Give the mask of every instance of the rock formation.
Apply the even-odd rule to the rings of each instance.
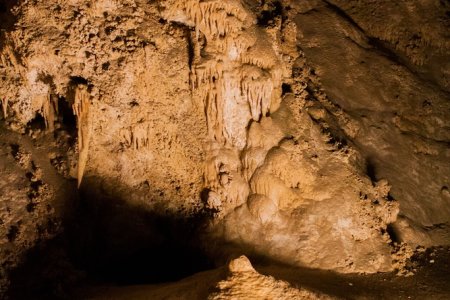
[[[0,101],[2,116],[0,174],[0,274],[7,274],[38,241],[50,239],[48,220],[57,224],[65,219],[64,210],[52,207],[67,207],[68,193],[78,193],[69,183],[76,178],[78,190],[92,192],[106,199],[114,197],[143,211],[182,216],[201,216],[204,221],[198,234],[207,254],[221,261],[239,253],[297,266],[347,272],[369,273],[393,271],[398,266],[399,250],[406,247],[446,245],[450,244],[450,163],[450,74],[449,5],[444,1],[364,1],[308,0],[297,1],[211,0],[118,1],[114,0],[26,1],[6,1],[0,15]],[[222,283],[231,295],[218,294],[211,299],[233,298],[235,286],[232,279]]]

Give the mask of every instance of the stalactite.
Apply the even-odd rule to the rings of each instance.
[[[12,47],[10,46],[12,45],[6,45],[3,50],[2,53],[1,57],[2,63],[3,65],[7,65],[8,60],[16,69],[20,69],[21,65],[19,63]],[[8,57],[9,59],[9,60],[7,59]]]
[[[205,85],[203,84],[214,86],[215,82],[219,80],[223,77],[223,64],[221,61],[209,60],[195,67],[193,79],[194,87],[197,88],[201,85]]]
[[[257,66],[263,69],[269,69],[273,67],[273,63],[265,59],[265,57],[257,57],[250,55],[243,55],[242,54],[241,59],[242,64],[248,64],[252,65]]]
[[[205,113],[207,120],[208,130],[212,139],[220,143],[224,142],[223,141],[223,104],[224,106],[222,95],[218,92],[216,88],[211,88],[208,92],[205,99]]]
[[[78,85],[75,89],[75,97],[73,105],[73,111],[77,118],[78,136],[78,149],[79,153],[78,166],[78,188],[80,185],[82,180],[86,165],[88,157],[90,137],[92,128],[91,124],[90,107],[90,97],[86,85]]]
[[[241,84],[242,93],[245,99],[250,107],[251,113],[253,120],[258,121],[263,116],[267,114],[270,110],[272,95],[274,88],[274,84],[272,79],[269,74],[253,66],[249,66],[244,68],[241,76],[243,77]]]
[[[204,2],[197,0],[191,1],[180,1],[170,6],[169,16],[172,13],[176,15],[175,11],[180,10],[185,11],[187,15],[196,25],[197,32],[200,31],[210,37],[223,36],[229,33],[240,31],[244,25],[244,21],[248,19],[249,15],[243,7],[240,1],[206,1]]]
[[[222,149],[232,149],[243,150],[247,142],[246,126],[251,119],[257,122],[278,107],[281,95],[281,69],[278,65],[278,59],[272,45],[267,40],[267,34],[255,25],[255,17],[239,0],[219,1],[209,1],[190,0],[186,1],[176,1],[167,6],[169,19],[171,14],[174,20],[189,20],[190,24],[194,24],[198,40],[201,32],[206,40],[205,47],[197,52],[197,57],[191,65],[190,80],[193,91],[203,105],[210,141]],[[237,158],[238,168],[233,171],[222,172],[216,162],[226,158],[225,151],[220,151],[206,163],[204,175],[205,185],[221,198],[221,208],[226,212],[245,202],[250,191],[248,182],[263,158],[258,151],[256,159],[249,155],[246,166]],[[269,182],[262,189],[269,195]],[[128,139],[133,144],[133,133]],[[212,202],[217,202],[214,197]]]
[[[122,128],[119,132],[121,139],[125,142],[123,142],[127,147],[131,147],[133,144],[133,136],[132,129],[130,128]]]
[[[58,114],[58,101],[57,96],[53,95],[49,93],[46,98],[43,102],[42,108],[42,112],[45,122],[46,127],[50,132],[54,131],[54,125],[56,117]]]
[[[147,122],[142,122],[129,127],[128,129],[123,129],[119,132],[121,136],[125,142],[126,146],[131,148],[134,150],[139,150],[149,147],[149,135],[150,127]]]
[[[197,90],[204,107],[210,137],[215,141],[228,143],[232,145],[241,139],[236,139],[235,127],[226,126],[227,121],[223,120],[224,114],[224,107],[238,107],[242,99],[248,103],[252,119],[257,121],[271,110],[273,99],[276,98],[275,87],[281,84],[281,79],[277,78],[277,70],[272,75],[272,69],[277,69],[275,66],[277,59],[271,45],[266,41],[264,33],[247,20],[255,18],[242,5],[241,1],[204,1],[192,0],[190,1],[177,1],[168,8],[174,16],[180,17],[180,11],[184,12],[188,18],[195,24],[196,29],[203,33],[208,43],[208,51],[214,51],[215,60],[206,60],[193,64],[190,78],[193,89]],[[246,74],[239,74],[241,68],[247,64],[253,66],[257,73],[253,78],[244,78]],[[225,71],[231,74],[237,73],[224,79]],[[246,27],[248,32],[242,31]],[[240,90],[240,94],[235,92]],[[235,61],[240,63],[231,63]]]
[[[138,124],[132,128],[132,134],[131,132],[132,140],[132,145],[135,150],[137,150],[142,149],[149,146],[149,137],[148,139],[149,131],[149,127],[147,123],[140,123]]]
[[[204,178],[205,185],[213,189],[218,189],[217,172],[214,158],[209,158],[205,163],[205,167],[203,176]]]
[[[2,109],[4,118],[7,118],[8,116],[8,97],[7,99],[6,97],[1,99]]]

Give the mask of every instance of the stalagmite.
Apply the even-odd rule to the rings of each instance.
[[[74,114],[77,116],[78,138],[78,148],[79,154],[77,178],[78,176],[78,188],[80,185],[82,180],[86,165],[88,157],[89,145],[91,134],[92,129],[90,115],[90,97],[86,85],[78,85],[75,89],[75,97],[73,107]]]

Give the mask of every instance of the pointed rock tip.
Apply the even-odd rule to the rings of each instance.
[[[246,256],[243,255],[238,258],[234,259],[229,263],[228,267],[230,271],[230,272],[234,273],[241,272],[254,272],[255,270],[252,265],[250,261]]]

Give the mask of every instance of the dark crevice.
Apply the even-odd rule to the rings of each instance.
[[[188,46],[187,48],[188,54],[188,65],[190,70],[192,70],[192,67],[195,56],[194,45],[192,38],[192,30],[188,27],[186,27],[185,30],[185,34]]]
[[[129,204],[105,187],[103,179],[88,177],[85,181],[75,200],[76,208],[64,222],[64,231],[52,240],[38,244],[34,249],[29,252],[23,264],[12,273],[12,281],[10,295],[12,299],[44,299],[65,298],[71,293],[71,289],[86,285],[126,285],[149,284],[176,281],[196,273],[216,267],[208,255],[204,251],[200,233],[209,215],[202,212],[188,216],[169,212],[163,208],[146,209]],[[11,235],[11,240],[17,230],[13,229]],[[202,193],[202,199],[208,193]]]
[[[289,94],[287,93],[292,93],[292,89],[291,85],[284,83],[282,85],[282,95]]]
[[[387,196],[388,197],[386,197],[388,201],[395,201],[395,199],[389,192]]]
[[[35,117],[30,121],[27,124],[27,129],[28,131],[33,130],[39,130],[43,131],[46,129],[45,120],[43,116],[39,113],[37,113]]]
[[[76,131],[77,122],[76,117],[70,104],[64,97],[59,97],[58,99],[59,119],[61,123],[65,128],[65,129],[69,129],[73,134],[73,131]]]
[[[107,63],[103,63],[102,66],[102,70],[106,71],[109,70],[110,64],[109,62],[105,62]]]
[[[390,238],[393,244],[394,243],[399,243],[401,242],[399,236],[398,238],[398,233],[397,235],[396,230],[392,224],[388,224],[386,230],[386,231]]]
[[[16,226],[11,226],[9,229],[8,233],[7,234],[7,238],[9,242],[13,242],[17,237],[19,233],[19,228]]]
[[[391,61],[403,67],[410,73],[420,78],[425,83],[429,84],[443,93],[448,94],[449,92],[436,82],[426,78],[418,66],[411,62],[409,58],[402,55],[400,51],[396,50],[394,46],[387,42],[375,37],[371,36],[361,27],[343,10],[339,7],[326,0],[322,0],[330,9],[340,17],[345,20],[363,34],[367,39],[368,44],[372,47],[372,51],[373,51],[380,55],[385,57]],[[349,39],[359,47],[361,47],[365,50],[368,50],[359,44],[351,39]]]
[[[368,175],[372,182],[376,182],[377,180],[376,173],[376,169],[374,164],[372,160],[373,159],[368,158],[366,161],[366,174]]]
[[[339,7],[335,5],[329,1],[325,0],[322,1],[334,12],[339,16],[345,20],[360,31],[360,32],[365,33],[365,31],[343,10]]]
[[[1,0],[0,3],[0,32],[3,31],[12,31],[16,22],[17,18],[12,12],[12,8],[18,4],[18,0]],[[2,39],[0,39],[0,48],[2,45]]]
[[[267,1],[266,5],[267,4],[269,8],[270,9],[264,10],[257,16],[258,25],[262,26],[266,26],[270,24],[274,21],[276,17],[281,16],[282,16],[283,11],[283,7],[280,1]]]
[[[10,144],[11,154],[14,157],[16,157],[20,150],[20,146],[17,144]]]
[[[75,85],[88,85],[88,80],[82,77],[76,76],[71,76],[70,79],[72,84]]]

